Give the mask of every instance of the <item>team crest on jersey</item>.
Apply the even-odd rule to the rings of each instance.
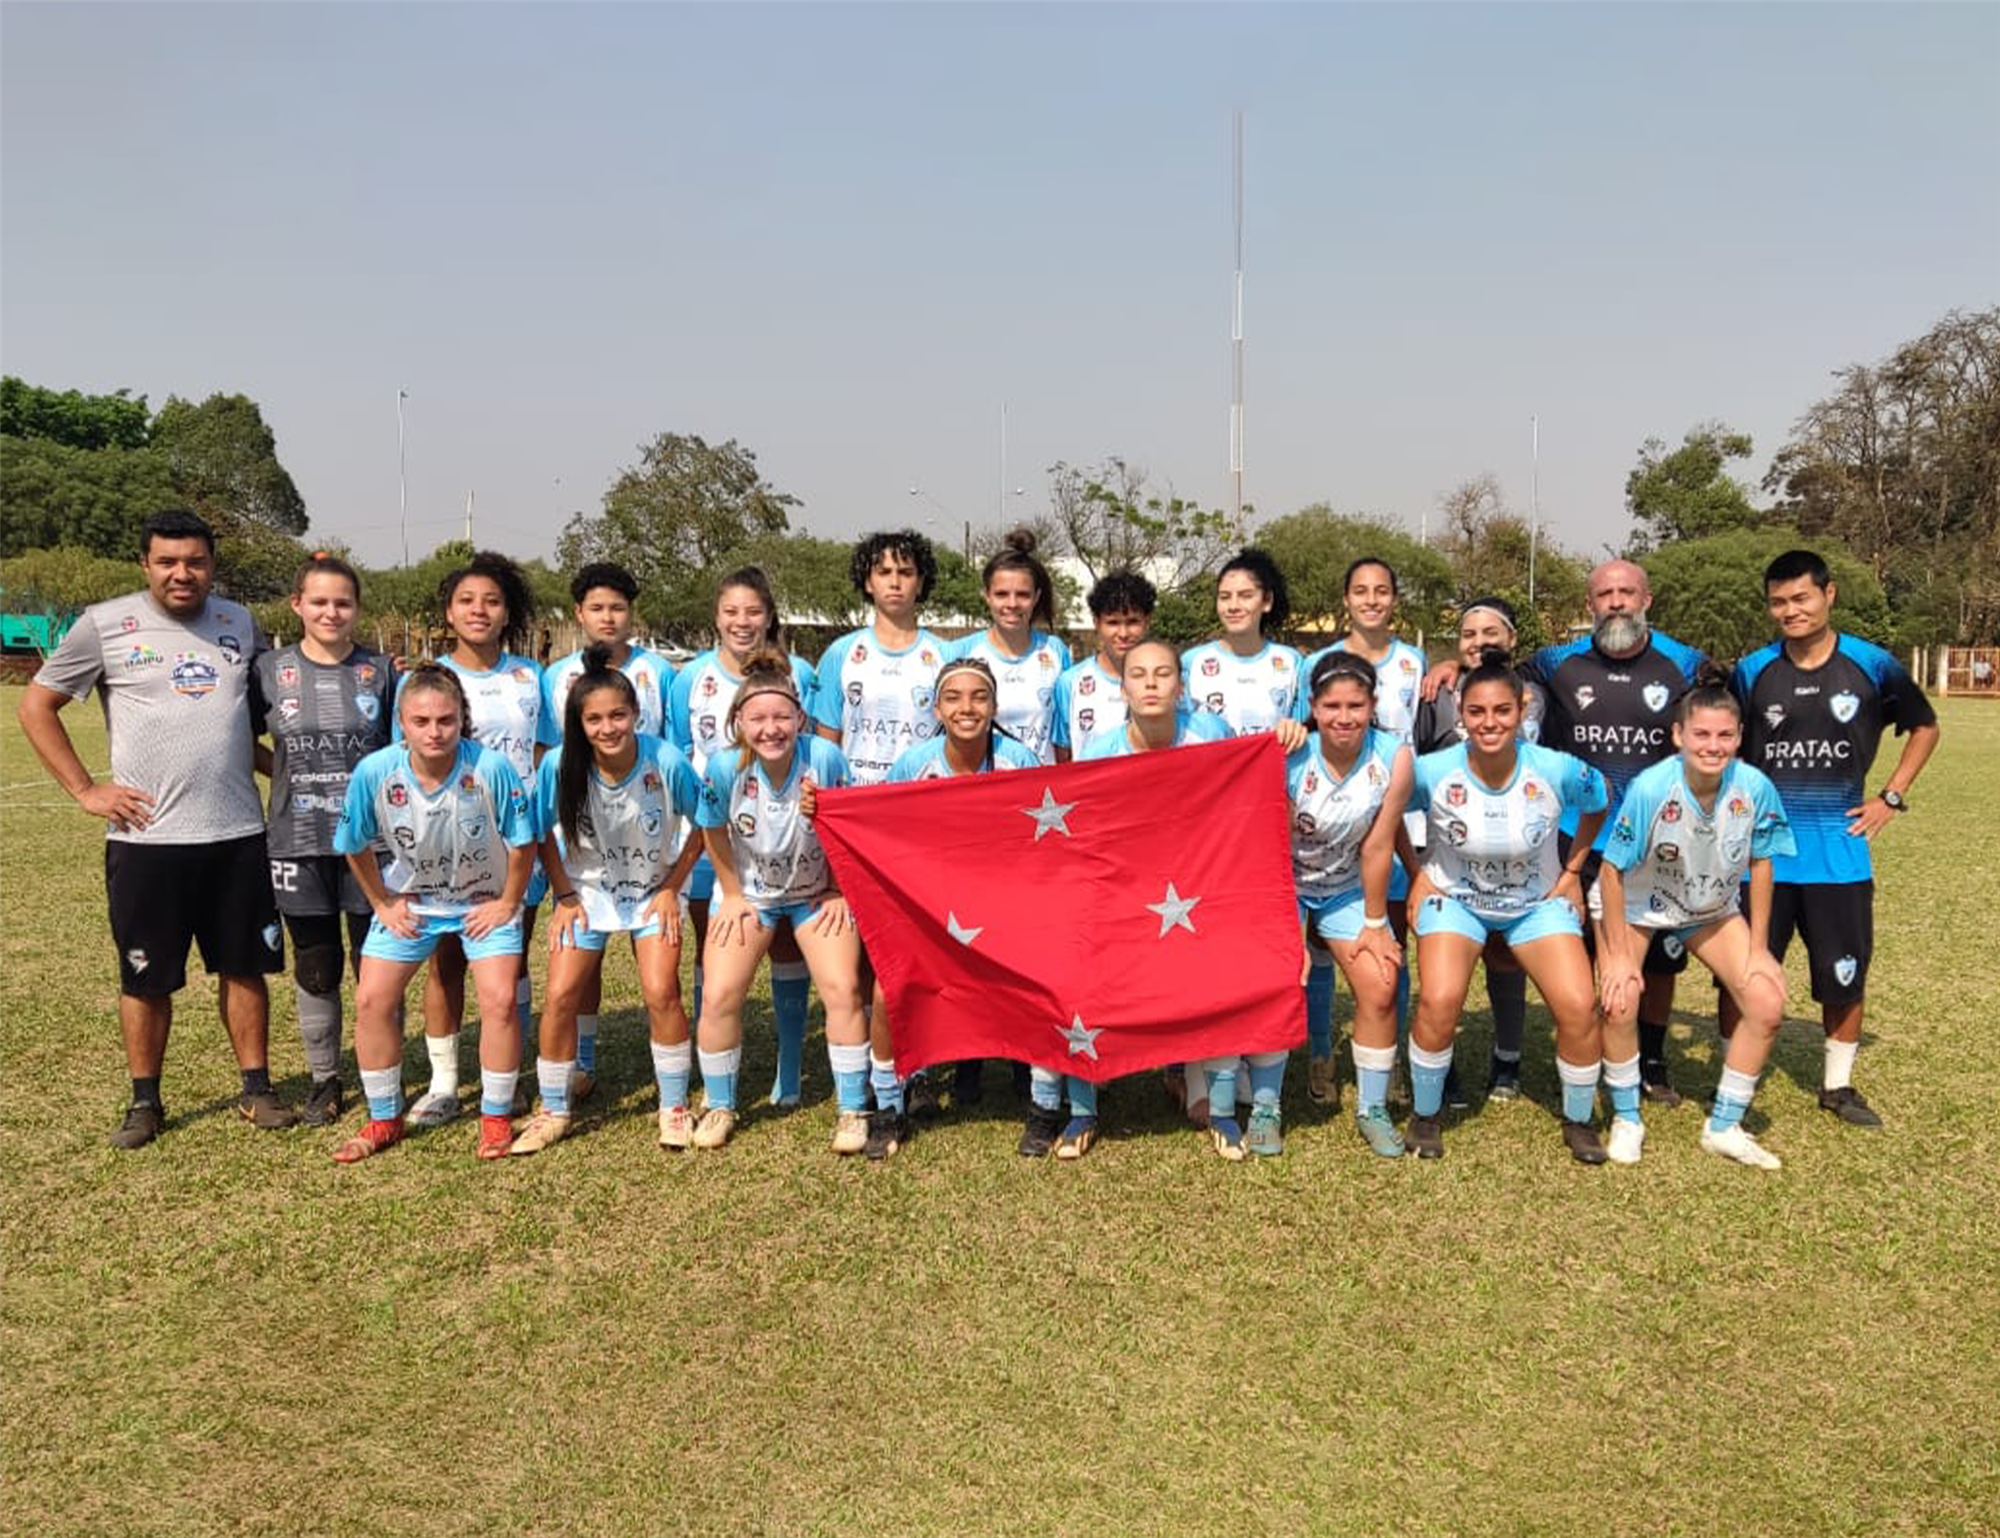
[[[401,808],[408,805],[409,797],[407,790],[401,782],[391,782],[387,787],[385,795],[389,806]]]
[[[1651,683],[1642,688],[1642,698],[1648,709],[1656,713],[1663,709],[1668,702],[1669,692],[1665,684]]]
[[[364,720],[371,724],[378,720],[380,711],[380,701],[374,694],[363,692],[354,696],[354,704],[357,711]]]
[[[1782,703],[1774,702],[1766,706],[1764,716],[1768,727],[1774,729],[1784,720],[1786,712]]]
[[[711,698],[716,692],[718,686],[715,676],[711,673],[704,675],[698,692],[703,699]]]
[[[1406,655],[1399,659],[1400,670],[1407,674],[1414,674],[1417,670],[1417,665],[1414,659]]]
[[[129,966],[135,973],[144,972],[149,964],[149,955],[143,948],[131,948],[126,951],[125,958]]]
[[[1292,692],[1289,686],[1273,686],[1268,691],[1269,697],[1273,704],[1283,708],[1288,703]]]
[[[476,840],[482,837],[485,831],[485,819],[478,816],[459,818],[459,826],[462,833],[467,839]]]
[[[1656,854],[1661,863],[1672,864],[1679,860],[1680,852],[1677,845],[1669,843],[1656,846]]]
[[[1662,936],[1662,949],[1667,958],[1671,960],[1677,960],[1684,954],[1685,946],[1679,935],[1671,933],[1667,933]]]
[[[1316,821],[1309,813],[1299,812],[1295,819],[1295,827],[1298,832],[1305,835],[1310,835],[1316,831],[1317,826]]]
[[[407,827],[397,826],[391,830],[393,839],[399,848],[405,851],[413,849],[417,840],[415,831]],[[392,790],[392,801],[396,792]]]
[[[1860,703],[1857,695],[1850,691],[1842,690],[1832,695],[1829,700],[1829,708],[1836,721],[1845,724],[1853,720],[1857,712]]]
[[[1055,691],[1049,687],[1041,687],[1036,690],[1036,698],[1039,706],[1046,709],[1052,705]]]
[[[1092,730],[1094,723],[1094,708],[1084,707],[1079,710],[1077,719],[1080,729],[1086,733]]]
[[[533,671],[529,666],[522,665],[512,668],[510,675],[515,681],[525,683],[533,681],[534,677]]]
[[[291,689],[298,687],[300,676],[298,668],[293,663],[283,663],[276,669],[276,684],[281,689]],[[368,681],[365,677],[363,683]]]
[[[204,698],[216,688],[219,678],[218,670],[202,654],[191,652],[177,653],[170,676],[173,689],[184,697],[192,699]]]
[[[301,701],[295,697],[282,697],[277,701],[276,710],[280,724],[288,727],[296,721],[302,709]]]
[[[756,829],[756,818],[747,811],[740,814],[735,818],[734,823],[737,832],[746,838],[753,836]]]
[[[1220,674],[1221,669],[1219,661],[1214,656],[1203,658],[1200,668],[1201,673],[1206,677],[1214,677]]]
[[[1303,780],[1302,785],[1302,792],[1309,795],[1315,793],[1318,787],[1318,781],[1316,771],[1309,770]]]
[[[1523,838],[1530,847],[1539,847],[1546,839],[1552,827],[1550,820],[1543,817],[1533,817],[1525,820],[1523,827]]]
[[[1468,837],[1468,829],[1465,823],[1456,819],[1450,819],[1445,822],[1440,830],[1445,842],[1453,847],[1461,847]]]
[[[1277,672],[1288,672],[1290,667],[1289,660],[1283,653],[1274,653],[1271,659],[1272,669]]]
[[[261,937],[266,950],[276,951],[280,948],[281,928],[279,922],[272,922],[263,926],[261,930]]]
[[[1445,794],[1444,798],[1447,804],[1454,807],[1461,807],[1466,804],[1467,796],[1467,789],[1462,783],[1452,782],[1445,787]]]
[[[862,684],[857,680],[847,683],[844,691],[847,703],[856,706],[862,704],[863,694]]]
[[[850,662],[857,664],[864,662],[869,654],[865,643],[857,642],[849,658]]]
[[[662,820],[661,815],[657,810],[649,809],[641,813],[640,823],[643,833],[649,838],[656,837],[660,832]]]
[[[377,676],[376,666],[371,663],[361,663],[355,668],[356,677],[359,684],[364,687],[372,686]]]
[[[1747,860],[1749,852],[1748,841],[1739,839],[1726,842],[1722,845],[1722,853],[1725,863],[1732,867],[1739,867]]]
[[[1576,688],[1574,695],[1578,709],[1588,709],[1594,702],[1595,696],[1593,686],[1583,685]]]
[[[241,644],[235,635],[223,635],[217,638],[216,645],[227,661],[233,665],[241,665]]]
[[[1378,760],[1371,759],[1368,764],[1366,773],[1368,781],[1371,786],[1380,786],[1387,783],[1389,776],[1388,772]]]
[[[135,643],[127,654],[123,666],[128,671],[139,668],[160,665],[164,660],[162,654],[151,646],[144,643]]]
[[[478,787],[477,777],[469,771],[461,776],[458,787],[461,792],[470,793],[476,791]]]
[[[1660,815],[1661,821],[1667,823],[1676,823],[1681,819],[1682,811],[1679,801],[1670,799],[1663,806]]]
[[[662,789],[662,782],[657,772],[652,770],[647,770],[642,781],[643,787],[646,791],[656,793]]]
[[[1524,780],[1522,784],[1522,793],[1524,800],[1533,801],[1541,799],[1545,792],[1539,781],[1531,778]]]
[[[1054,670],[1056,666],[1056,658],[1049,652],[1045,650],[1037,653],[1038,666],[1045,672]]]
[[[1858,961],[1852,954],[1843,956],[1836,961],[1833,971],[1839,986],[1846,987],[1851,985],[1858,973]]]
[[[929,686],[923,685],[913,686],[910,692],[913,704],[920,709],[930,707],[933,697],[933,691]]]
[[[925,646],[920,650],[918,658],[920,664],[928,668],[934,668],[939,660],[936,653],[930,646]]]
[[[1732,795],[1727,808],[1731,816],[1741,816],[1747,814],[1751,808],[1748,801],[1740,792]]]
[[[139,622],[136,616],[128,615],[123,618],[120,628],[123,632],[129,633],[137,629]]]
[[[1225,699],[1221,693],[1212,693],[1204,698],[1204,708],[1213,714],[1220,715],[1225,714]]]
[[[1087,674],[1078,681],[1077,692],[1081,695],[1089,696],[1095,692],[1096,681],[1093,676]]]

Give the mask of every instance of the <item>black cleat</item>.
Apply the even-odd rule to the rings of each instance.
[[[1821,1108],[1830,1112],[1849,1125],[1866,1128],[1881,1128],[1882,1120],[1853,1086],[1843,1086],[1837,1089],[1820,1091],[1818,1101]]]
[[[928,1072],[919,1072],[908,1079],[905,1086],[905,1106],[907,1118],[912,1121],[925,1124],[935,1122],[941,1114],[940,1098],[935,1083]]]
[[[1640,1067],[1642,1096],[1645,1101],[1669,1108],[1676,1107],[1682,1103],[1683,1097],[1674,1088],[1669,1080],[1666,1063],[1662,1060],[1642,1060]]]
[[[911,1136],[911,1125],[908,1116],[892,1111],[879,1109],[869,1114],[867,1135],[863,1151],[868,1160],[879,1162],[888,1159],[898,1152]]]
[[[1447,1069],[1443,1092],[1443,1100],[1446,1107],[1453,1110],[1464,1110],[1470,1107],[1471,1101],[1461,1082],[1456,1060]]]
[[[1405,1128],[1405,1143],[1408,1150],[1420,1158],[1435,1160],[1443,1157],[1444,1149],[1438,1118],[1412,1115]]]
[[[326,1126],[337,1122],[345,1112],[344,1089],[339,1077],[314,1081],[300,1115],[300,1121],[309,1126]]]
[[[1518,1060],[1509,1062],[1495,1056],[1490,1060],[1487,1096],[1489,1100],[1507,1102],[1520,1098],[1520,1064]]]
[[[245,1091],[238,1097],[237,1106],[240,1116],[259,1130],[283,1130],[293,1127],[299,1120],[299,1113],[282,1102],[273,1090]]]
[[[1041,1158],[1049,1155],[1060,1137],[1066,1122],[1065,1114],[1061,1109],[1036,1106],[1029,1110],[1018,1146],[1019,1155],[1029,1158]]]
[[[1590,1123],[1564,1119],[1562,1126],[1563,1140],[1573,1158],[1580,1163],[1594,1166],[1607,1163],[1608,1154],[1596,1130]]]
[[[134,1150],[145,1146],[155,1140],[163,1130],[165,1115],[163,1107],[159,1103],[141,1102],[132,1105],[127,1109],[120,1127],[109,1139],[110,1147],[122,1150]]]

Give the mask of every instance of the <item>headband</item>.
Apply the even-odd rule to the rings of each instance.
[[[1508,606],[1502,600],[1481,599],[1469,604],[1460,614],[1461,622],[1478,613],[1490,614],[1501,621],[1506,627],[1510,634],[1518,634],[1518,625]]]

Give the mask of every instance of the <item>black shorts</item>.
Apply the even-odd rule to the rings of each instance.
[[[105,844],[106,885],[112,937],[118,952],[121,992],[133,996],[162,998],[184,986],[189,941],[198,942],[205,969],[219,976],[252,977],[283,969],[282,931],[271,888],[263,833],[200,845],[150,845],[111,840]]]
[[[1670,931],[1652,931],[1641,965],[1641,975],[1648,977],[1673,977],[1685,972],[1690,956],[1678,935]],[[1602,862],[1602,852],[1592,851],[1586,858],[1581,877],[1581,889],[1588,896],[1598,879]],[[1596,925],[1586,920],[1584,927],[1584,938],[1587,951],[1595,961]],[[1567,835],[1561,835],[1562,857],[1567,864],[1571,843]]]
[[[1808,952],[1811,997],[1823,1006],[1842,1006],[1862,1001],[1872,955],[1873,929],[1873,880],[1853,883],[1774,883],[1769,938],[1770,951],[1782,961],[1795,930]],[[1747,913],[1748,887],[1743,888],[1742,900]]]
[[[278,910],[286,916],[310,917],[338,914],[372,914],[372,907],[353,875],[347,860],[341,856],[312,855],[292,857],[269,857],[269,877]]]

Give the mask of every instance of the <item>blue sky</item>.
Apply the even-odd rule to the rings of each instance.
[[[192,396],[240,390],[261,402],[320,531],[379,561],[397,554],[396,389],[407,388],[410,543],[419,554],[454,531],[470,488],[481,542],[534,555],[660,430],[738,438],[803,506],[799,525],[833,537],[898,522],[998,521],[1003,401],[1011,507],[1040,508],[1049,464],[1123,456],[1186,497],[1228,503],[1229,113],[1246,113],[1247,497],[1268,517],[1316,500],[1418,522],[1446,489],[1486,469],[1526,508],[1531,414],[1541,419],[1543,511],[1558,539],[1589,551],[1623,535],[1622,484],[1642,440],[1719,416],[1756,437],[1753,480],[1836,367],[1876,358],[1947,311],[2000,301],[2000,6],[1085,6],[7,5],[0,13],[0,363],[39,384]]]

